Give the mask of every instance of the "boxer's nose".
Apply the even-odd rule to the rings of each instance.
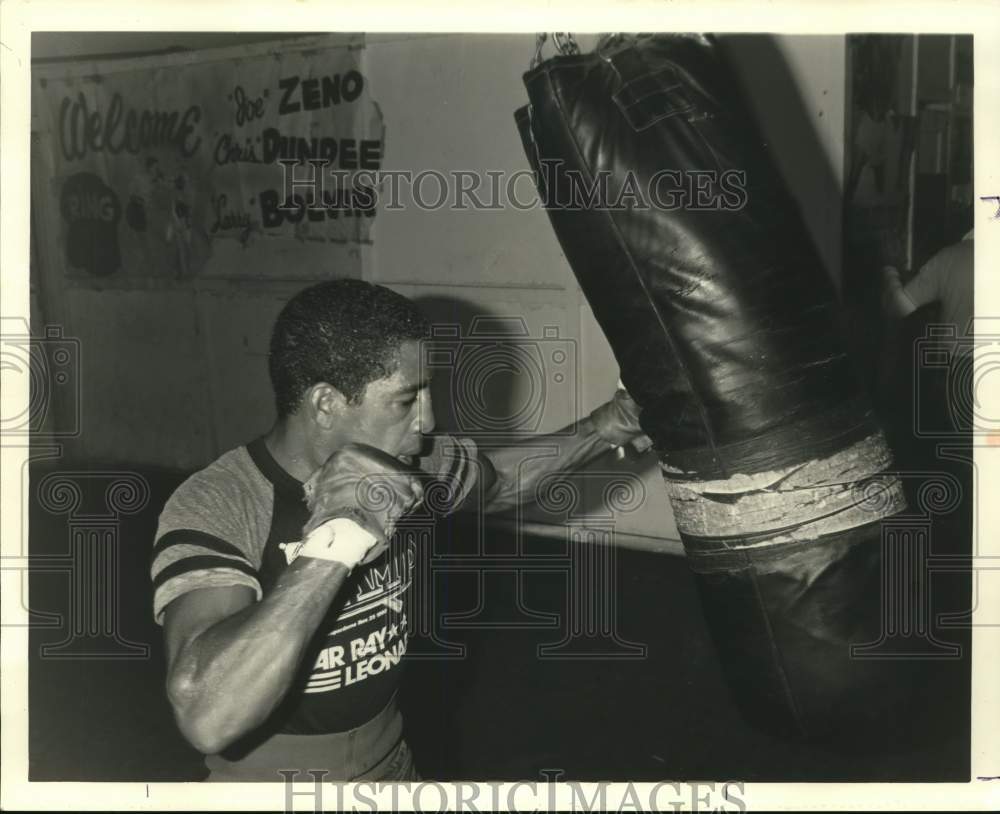
[[[436,424],[432,401],[432,397],[429,388],[421,391],[419,398],[418,413],[418,431],[422,434],[428,434],[433,430]]]

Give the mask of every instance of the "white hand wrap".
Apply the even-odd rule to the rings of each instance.
[[[355,567],[378,541],[377,537],[349,518],[334,518],[313,530],[303,542],[287,547],[286,554],[290,563],[296,556],[306,556],[340,563],[346,566],[349,570]]]

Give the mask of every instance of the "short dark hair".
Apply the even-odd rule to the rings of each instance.
[[[325,382],[335,387],[353,404],[359,404],[369,382],[391,376],[399,367],[398,350],[403,341],[420,339],[428,335],[428,322],[415,303],[390,289],[355,279],[337,279],[309,287],[299,292],[284,306],[275,323],[270,343],[269,368],[279,418],[287,417],[298,408],[306,391],[315,384]]]

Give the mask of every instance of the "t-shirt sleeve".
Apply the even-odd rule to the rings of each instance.
[[[443,514],[450,514],[468,504],[477,492],[477,485],[483,482],[480,469],[481,465],[477,445],[473,439],[448,435],[433,435],[429,453],[420,459],[420,468],[431,477],[425,487],[425,503],[434,511]]]
[[[203,470],[186,480],[168,500],[160,516],[151,561],[151,573],[154,591],[153,609],[156,622],[162,625],[164,609],[175,598],[194,589],[243,585],[255,591],[258,600],[263,596],[257,570],[255,538],[257,530],[253,521],[249,495],[242,493],[239,483],[225,480],[219,473]]]

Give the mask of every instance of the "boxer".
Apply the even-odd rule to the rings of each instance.
[[[430,391],[420,363],[420,342],[430,328],[414,303],[386,288],[355,280],[336,280],[309,287],[288,301],[273,329],[269,360],[278,418],[267,434],[228,452],[184,482],[171,497],[160,516],[152,563],[155,618],[163,625],[167,655],[166,691],[181,732],[206,758],[210,781],[282,781],[280,770],[326,771],[326,780],[404,780],[417,778],[396,700],[408,632],[403,600],[410,583],[410,542],[393,532],[404,514],[418,506],[429,488],[446,489],[445,513],[459,509],[479,494],[489,512],[530,500],[540,479],[554,471],[579,468],[602,452],[641,438],[636,404],[623,391],[565,432],[544,437],[560,454],[523,463],[516,448],[483,453],[471,439],[435,434]]]

